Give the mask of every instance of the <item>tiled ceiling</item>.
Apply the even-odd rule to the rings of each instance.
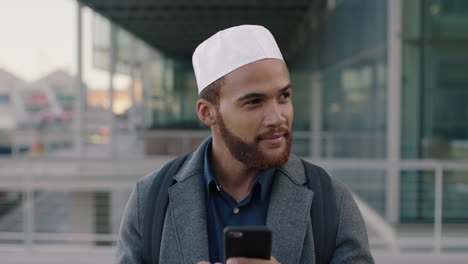
[[[200,42],[222,29],[232,26],[243,24],[258,24],[267,27],[274,35],[280,47],[287,57],[292,41],[296,34],[297,29],[304,19],[313,0],[78,0],[99,13],[170,56],[190,57],[193,51]]]

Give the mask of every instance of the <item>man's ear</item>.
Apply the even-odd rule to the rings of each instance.
[[[198,118],[204,123],[209,126],[215,125],[216,121],[217,112],[216,106],[212,103],[205,99],[202,98],[197,101],[196,107]]]

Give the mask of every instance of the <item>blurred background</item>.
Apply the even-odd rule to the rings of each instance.
[[[260,24],[271,30],[283,52],[291,73],[294,86],[295,117],[293,151],[308,160],[322,166],[351,187],[363,213],[368,229],[372,251],[378,263],[465,263],[468,256],[468,0],[232,0],[226,1],[199,0],[0,0],[0,263],[113,263],[115,243],[124,207],[136,180],[159,167],[176,156],[194,149],[211,132],[196,118],[195,105],[198,96],[190,57],[197,44],[221,29],[239,24]]]

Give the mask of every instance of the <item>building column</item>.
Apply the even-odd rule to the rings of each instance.
[[[137,64],[137,59],[136,55],[138,52],[137,53],[137,48],[136,41],[134,37],[132,37],[131,42],[131,46],[133,51],[131,55],[130,69],[130,73],[131,83],[130,90],[131,106],[129,110],[128,122],[129,126],[131,139],[132,141],[136,141],[136,135],[137,137],[136,130],[136,106],[135,89],[137,77],[136,78]]]
[[[108,143],[109,155],[112,159],[115,155],[115,144],[118,142],[115,142],[115,136],[116,132],[115,119],[113,111],[114,101],[114,77],[116,70],[116,65],[117,61],[116,54],[117,56],[116,47],[116,40],[117,42],[116,33],[116,26],[110,21],[109,48],[109,90],[108,88],[109,109],[108,113],[109,117],[108,122],[109,120],[109,141]]]
[[[316,72],[312,74],[311,93],[311,105],[310,126],[311,136],[310,140],[311,144],[310,151],[310,156],[316,159],[320,159],[322,155],[322,141],[323,143],[322,134],[322,115],[323,117],[322,108],[322,92],[323,86],[321,72]]]
[[[74,125],[73,123],[74,132],[73,130],[74,140],[74,148],[79,158],[83,158],[84,152],[84,133],[85,103],[86,89],[83,84],[82,75],[82,59],[83,55],[82,50],[82,14],[83,6],[79,1],[77,4],[77,22],[76,20],[77,28],[77,41],[76,45],[77,49],[76,65],[77,69],[76,78],[76,86],[74,98],[74,109],[73,113],[74,115],[73,119]]]
[[[400,216],[400,171],[401,149],[401,114],[402,66],[402,5],[401,0],[388,1],[388,57],[388,94],[387,117],[388,122],[387,129],[387,161],[386,202],[386,218],[391,223],[398,223]]]

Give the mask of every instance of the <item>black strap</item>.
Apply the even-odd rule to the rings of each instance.
[[[167,164],[159,171],[150,188],[143,225],[143,232],[142,236],[143,248],[143,262],[147,264],[159,264],[160,246],[165,214],[168,202],[169,195],[168,194],[168,189],[174,182],[173,177],[178,171],[189,155],[187,154]]]
[[[316,263],[321,264],[329,263],[330,262],[334,252],[338,228],[337,209],[334,189],[330,177],[323,169],[319,167],[304,161],[302,161],[304,166],[309,189],[313,191],[314,195],[311,210],[311,217],[313,229]]]

